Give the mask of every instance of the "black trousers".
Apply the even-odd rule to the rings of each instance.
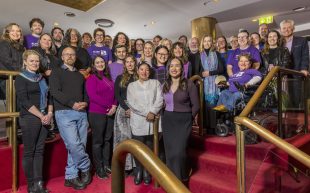
[[[153,135],[138,136],[132,135],[132,139],[138,140],[139,141],[143,143],[152,150],[153,150]],[[138,170],[142,170],[144,168],[140,162],[135,158],[136,168]]]
[[[104,166],[110,166],[111,148],[111,139],[113,134],[114,118],[113,116],[108,116],[103,114],[93,113],[89,113],[89,123],[92,130],[92,149],[94,162],[96,169],[100,168]]]
[[[188,180],[188,175],[187,158],[186,149],[188,144],[188,140],[191,133],[192,127],[192,113],[171,112],[165,111],[162,121],[163,123],[163,134],[165,151],[166,159],[166,164],[169,169],[181,180]]]
[[[27,178],[27,184],[31,184],[35,182],[43,180],[43,160],[45,141],[48,131],[45,127],[43,127],[40,119],[33,115],[22,116],[19,120],[20,126],[22,130],[22,137],[24,146],[24,150],[22,163],[26,178]]]

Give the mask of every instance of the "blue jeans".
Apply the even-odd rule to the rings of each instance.
[[[225,90],[221,92],[217,105],[224,105],[229,111],[233,111],[234,108],[236,104],[235,104],[237,100],[241,98],[242,97],[240,92],[239,91],[235,92],[230,92],[229,90]]]
[[[78,177],[79,169],[83,172],[90,170],[90,160],[88,154],[86,153],[87,131],[89,125],[87,120],[87,116],[86,112],[81,112],[73,110],[59,110],[55,112],[55,115],[60,134],[65,144],[68,151],[68,156],[66,169],[65,174],[65,179],[72,179]]]

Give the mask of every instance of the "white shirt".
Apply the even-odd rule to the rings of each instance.
[[[146,120],[146,115],[150,112],[154,113],[155,115],[159,113],[163,106],[163,96],[161,87],[159,81],[151,79],[146,81],[142,82],[138,80],[129,84],[127,90],[127,103],[132,112],[130,118],[130,125],[133,135],[140,136],[149,135],[153,134],[153,123]],[[159,132],[161,132],[161,118],[159,121]]]

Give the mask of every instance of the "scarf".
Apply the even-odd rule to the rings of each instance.
[[[219,93],[218,89],[215,83],[215,80],[216,76],[207,76],[209,77],[204,77],[204,87],[205,101],[206,101],[211,105],[216,105],[218,97],[218,93]],[[208,57],[205,51],[204,51],[200,54],[202,65],[204,70],[211,71],[217,70],[218,68],[218,59],[216,53],[217,52],[211,51],[210,50],[209,55]]]
[[[47,103],[48,87],[46,82],[42,75],[40,73],[36,73],[30,72],[27,70],[21,70],[23,71],[19,74],[23,77],[32,82],[37,82],[39,83],[40,91],[40,111],[45,111],[46,107],[47,107]]]

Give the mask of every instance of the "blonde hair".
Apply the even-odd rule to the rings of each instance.
[[[26,62],[27,58],[31,55],[37,55],[40,59],[40,55],[37,51],[33,50],[25,50],[23,53],[22,57],[24,62],[25,60]],[[25,65],[23,61],[23,68],[25,68]]]
[[[3,30],[3,32],[1,38],[6,41],[10,43],[12,46],[18,50],[24,50],[23,41],[23,37],[22,28],[16,23],[9,23]],[[9,34],[12,29],[12,28],[14,25],[18,27],[20,31],[21,35],[20,39],[18,41],[14,41],[10,38]]]
[[[204,47],[203,43],[205,38],[209,37],[211,40],[211,44],[210,51],[215,51],[215,48],[213,42],[213,37],[210,35],[207,34],[203,36],[201,40],[199,50],[200,48],[200,52],[204,52]]]

